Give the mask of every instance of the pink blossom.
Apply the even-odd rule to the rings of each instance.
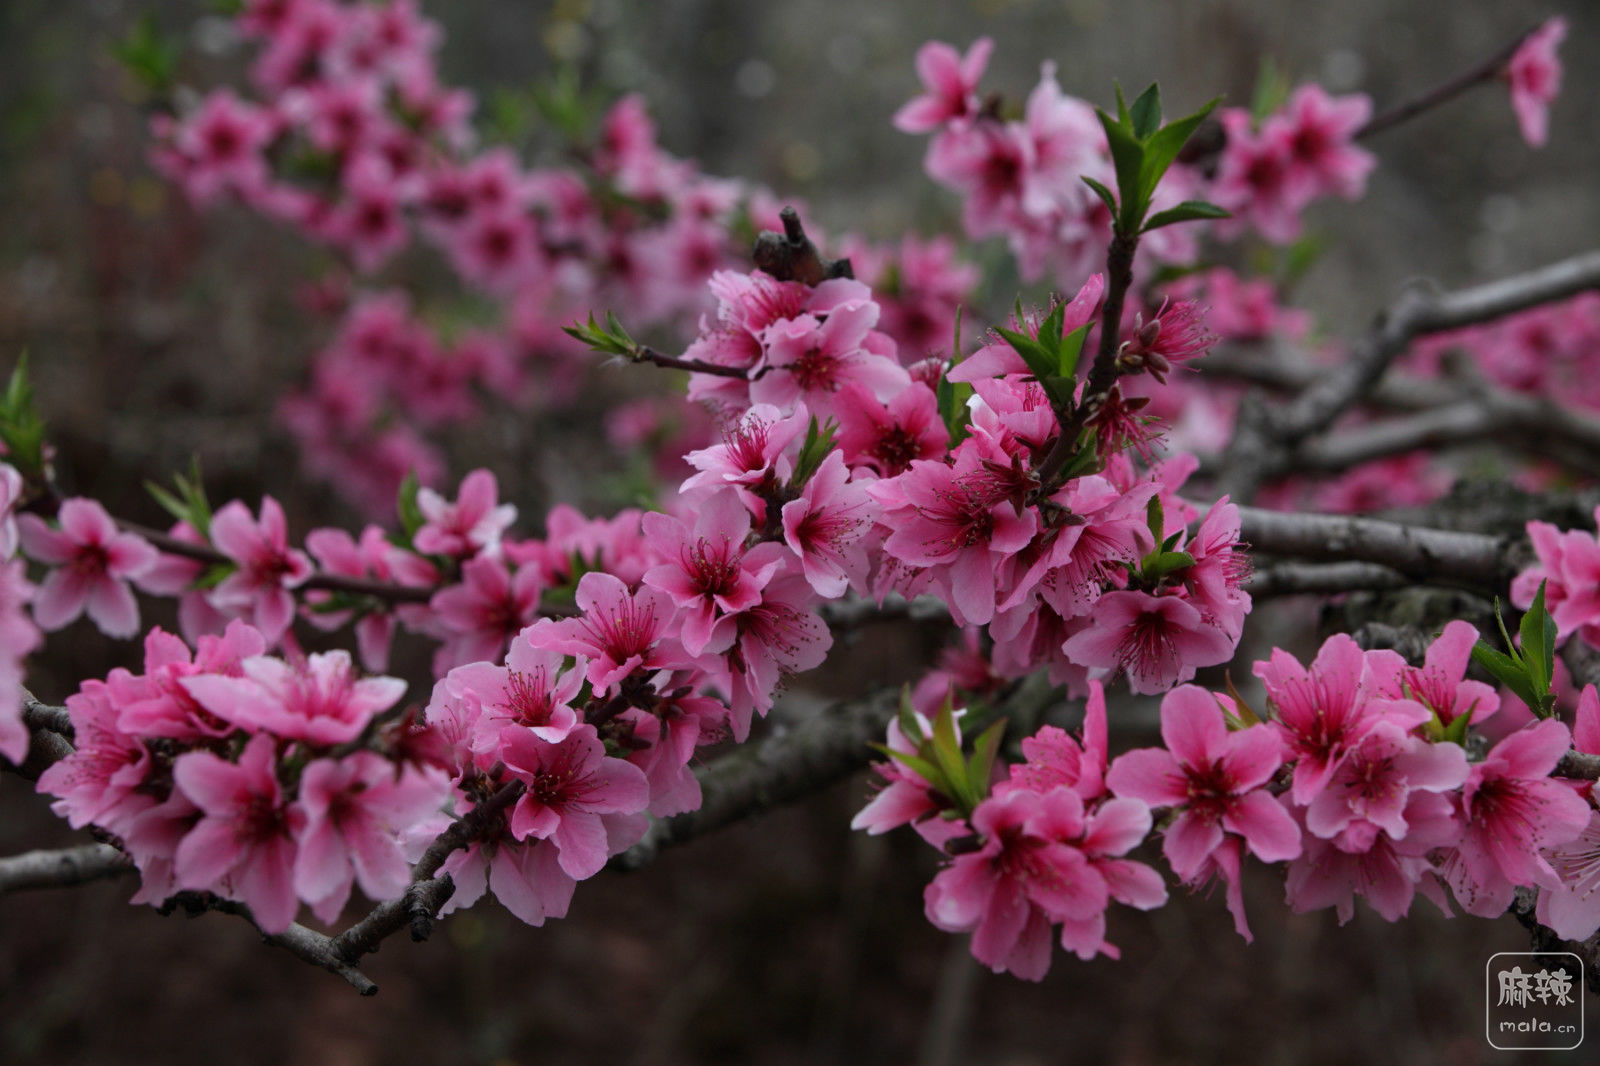
[[[681,521],[657,512],[643,516],[643,528],[664,561],[644,574],[644,584],[668,594],[680,613],[682,646],[692,656],[723,651],[726,645],[708,647],[717,620],[760,603],[762,587],[784,566],[783,549],[767,543],[745,551],[745,542],[750,530],[750,515],[734,491],[721,491],[709,497],[699,508],[692,533]]]
[[[834,411],[840,427],[838,445],[849,467],[870,466],[882,477],[894,477],[904,472],[914,460],[933,460],[947,453],[949,432],[938,412],[937,398],[932,388],[914,381],[885,404],[861,385],[847,385],[840,393]]]
[[[932,131],[950,122],[971,116],[977,109],[976,89],[987,65],[993,46],[992,38],[984,37],[976,40],[962,57],[951,45],[931,40],[920,48],[916,57],[916,67],[925,91],[901,107],[893,118],[895,127],[903,132],[915,134]]]
[[[110,637],[132,637],[139,629],[138,603],[127,583],[146,574],[159,558],[156,550],[135,534],[118,532],[115,523],[99,503],[77,497],[62,503],[58,517],[60,530],[53,530],[39,516],[22,515],[18,522],[23,548],[35,560],[53,567],[33,599],[33,616],[41,628],[48,631],[63,628],[86,611],[91,619]]]
[[[258,631],[238,619],[229,623],[223,637],[201,635],[196,654],[182,641],[159,628],[152,629],[145,639],[144,675],[137,677],[115,670],[106,680],[118,708],[117,727],[132,736],[198,741],[224,736],[236,728],[234,723],[210,713],[184,688],[183,679],[200,675],[242,676],[242,660],[263,654],[267,646]]]
[[[592,725],[575,728],[560,744],[548,744],[529,732],[506,732],[500,754],[510,775],[528,786],[511,811],[510,830],[518,841],[531,837],[553,841],[558,851],[561,868],[578,881],[598,873],[610,855],[602,814],[631,814],[645,810],[650,793],[644,774],[629,762],[604,756],[604,747]]]
[[[1081,744],[1059,727],[1046,725],[1020,743],[1024,761],[1010,766],[1009,780],[996,786],[996,793],[1011,788],[1023,788],[1042,793],[1056,787],[1067,787],[1078,793],[1086,803],[1104,796],[1108,753],[1108,736],[1104,687],[1099,681],[1090,681]]]
[[[1227,632],[1206,622],[1192,603],[1175,596],[1154,596],[1138,590],[1108,592],[1096,602],[1088,627],[1065,640],[1063,651],[1069,659],[1087,666],[1125,671],[1132,691],[1143,694],[1161,693],[1194,676],[1196,668],[1226,662],[1232,657],[1236,641]]]
[[[1302,226],[1300,214],[1307,200],[1301,182],[1295,179],[1294,129],[1282,114],[1269,117],[1254,131],[1249,111],[1229,107],[1218,114],[1228,138],[1219,162],[1211,199],[1235,215],[1235,224],[1250,223],[1269,243],[1285,244],[1299,237]]]
[[[286,739],[301,739],[320,746],[350,743],[364,731],[376,715],[394,706],[405,693],[406,683],[392,676],[356,679],[348,651],[314,653],[298,664],[267,656],[255,656],[240,663],[241,678],[211,674],[186,677],[180,684],[205,710],[250,732],[265,731]]]
[[[1571,789],[1548,777],[1571,743],[1567,727],[1557,720],[1545,719],[1500,741],[1482,762],[1474,764],[1459,796],[1463,836],[1445,869],[1455,897],[1469,913],[1489,918],[1505,911],[1517,886],[1560,887],[1561,877],[1540,852],[1575,840],[1589,824],[1591,811],[1587,802]]]
[[[893,342],[872,330],[880,314],[877,305],[869,299],[843,304],[831,310],[821,320],[809,313],[771,325],[762,337],[766,350],[766,372],[750,383],[751,402],[771,404],[785,411],[802,401],[814,412],[831,413],[835,403],[834,394],[849,384],[858,384],[885,401],[910,384],[906,371],[893,358]]]
[[[30,733],[23,721],[23,659],[42,644],[41,636],[23,608],[33,595],[33,586],[26,581],[26,564],[22,559],[0,560],[0,756],[20,766],[28,750]]]
[[[1456,620],[1447,624],[1441,634],[1428,646],[1423,667],[1403,667],[1380,683],[1378,692],[1394,700],[1409,699],[1417,702],[1430,711],[1441,727],[1449,727],[1457,718],[1465,716],[1471,723],[1478,724],[1499,710],[1500,699],[1494,687],[1485,683],[1464,679],[1471,660],[1471,652],[1480,635],[1470,623]]]
[[[784,505],[782,512],[784,541],[798,557],[807,580],[820,597],[833,598],[843,595],[853,578],[860,580],[868,566],[861,543],[875,509],[863,486],[850,482],[842,454],[835,450],[827,455],[796,499]]]
[[[1562,76],[1562,66],[1556,51],[1567,35],[1567,20],[1559,16],[1547,21],[1526,37],[1508,62],[1505,73],[1510,86],[1511,101],[1522,136],[1529,145],[1539,147],[1546,143],[1548,130],[1548,107],[1560,92]]]
[[[263,932],[274,933],[287,929],[299,908],[292,879],[297,852],[294,838],[302,826],[304,815],[290,806],[275,775],[277,756],[274,738],[260,733],[246,745],[236,764],[206,751],[192,751],[178,757],[172,769],[176,785],[205,815],[183,839],[176,852],[174,871],[178,883],[188,889],[209,890],[247,904]]]
[[[939,817],[944,811],[951,810],[948,800],[932,790],[925,780],[892,757],[884,761],[873,764],[873,770],[884,780],[876,794],[852,819],[851,830],[865,830],[870,835],[879,835],[899,826],[909,824],[927,841],[937,847],[942,847],[947,840],[967,833],[966,823],[959,819]],[[887,728],[886,748],[907,755],[916,755],[918,744],[907,736],[897,718],[891,720]],[[927,716],[918,712],[913,712],[924,737],[932,734],[932,725]],[[955,726],[958,742],[960,737],[960,717],[964,712],[957,709]]]
[[[996,571],[1004,561],[1031,541],[1037,529],[1037,514],[1032,508],[1018,510],[1009,499],[993,497],[977,447],[965,447],[956,453],[954,464],[917,460],[897,479],[872,483],[866,490],[883,508],[882,521],[890,530],[883,550],[903,562],[922,567],[938,567],[937,578],[948,590],[948,600],[958,624],[986,624],[993,618],[997,590]]]
[[[1050,929],[1053,921],[1088,921],[1103,913],[1111,897],[1105,880],[1075,843],[1085,832],[1083,801],[1071,789],[1057,788],[1043,795],[1022,789],[982,801],[972,815],[972,827],[984,840],[980,850],[958,856],[930,882],[924,897],[927,917],[936,927],[953,932],[972,931],[972,955],[996,972],[1008,971],[1026,980],[1041,980],[1050,965]]]
[[[462,583],[439,590],[430,600],[437,628],[444,636],[445,642],[436,654],[434,668],[437,675],[464,663],[499,660],[511,638],[538,618],[539,599],[546,586],[537,566],[521,566],[512,574],[502,560],[483,554],[465,562],[461,569]]]
[[[1254,672],[1263,681],[1274,715],[1271,724],[1296,762],[1291,794],[1296,804],[1309,805],[1325,787],[1339,763],[1385,716],[1407,731],[1427,720],[1426,710],[1412,702],[1376,701],[1378,683],[1370,659],[1348,635],[1336,634],[1325,641],[1309,670],[1288,653],[1275,647],[1268,661],[1255,663]]]
[[[1576,838],[1546,849],[1543,854],[1558,875],[1560,884],[1544,886],[1539,893],[1536,909],[1537,920],[1565,940],[1585,941],[1600,929],[1600,811],[1590,810],[1587,824]]]
[[[471,663],[452,669],[442,683],[458,696],[475,702],[477,711],[470,741],[474,751],[492,753],[499,747],[501,732],[508,728],[529,730],[546,743],[560,743],[578,723],[578,712],[572,705],[582,686],[587,662],[580,657],[571,669],[564,669],[565,658],[559,653],[534,647],[525,637],[513,639],[504,667],[487,662]]]
[[[1450,797],[1437,792],[1411,791],[1401,817],[1408,828],[1404,839],[1397,841],[1380,830],[1367,848],[1355,851],[1342,849],[1336,840],[1324,840],[1309,832],[1303,835],[1304,854],[1290,863],[1286,877],[1286,894],[1289,905],[1298,913],[1335,906],[1341,925],[1353,917],[1355,895],[1364,896],[1375,911],[1387,921],[1396,921],[1408,912],[1417,892],[1421,891],[1448,914],[1448,905],[1427,856],[1433,849],[1450,846],[1459,840],[1460,830]],[[1305,810],[1296,808],[1297,817],[1303,817]]]
[[[688,453],[685,460],[699,472],[683,482],[679,493],[692,498],[728,486],[735,487],[747,508],[763,521],[766,507],[761,494],[774,490],[792,474],[792,451],[807,429],[810,418],[807,408],[801,403],[788,416],[771,404],[755,404],[724,432],[722,443]]]
[[[137,791],[150,776],[153,764],[148,750],[136,739],[117,728],[118,709],[105,682],[90,679],[65,701],[74,728],[74,753],[48,767],[39,778],[38,791],[58,797],[51,809],[76,829],[93,823],[115,831],[123,819],[143,808],[145,799]]]
[[[440,808],[450,789],[442,775],[409,765],[399,766],[371,751],[359,751],[338,760],[320,759],[310,762],[302,772],[294,810],[300,814],[294,840],[297,848],[293,873],[294,890],[323,922],[336,921],[355,881],[370,899],[380,901],[398,897],[410,881],[410,869],[401,852],[399,834]]]
[[[1265,863],[1292,859],[1301,854],[1301,832],[1293,819],[1265,787],[1283,762],[1282,746],[1275,733],[1264,724],[1229,733],[1216,695],[1186,684],[1168,693],[1161,705],[1161,730],[1166,749],[1142,749],[1126,753],[1112,763],[1106,781],[1113,794],[1139,799],[1153,807],[1173,807],[1178,812],[1165,831],[1162,851],[1176,874],[1186,882],[1198,885],[1216,873],[1230,886],[1230,905],[1242,936],[1249,937],[1238,892],[1241,844]]]
[[[572,619],[542,620],[529,630],[527,636],[532,645],[571,655],[583,655],[590,661],[586,675],[598,694],[610,693],[635,670],[651,671],[688,665],[690,660],[680,641],[668,633],[677,613],[668,594],[647,586],[631,592],[615,575],[593,571],[582,576],[574,599],[581,614]]]
[[[1302,184],[1301,195],[1307,199],[1327,193],[1354,200],[1364,193],[1367,177],[1376,164],[1375,156],[1352,143],[1355,135],[1371,117],[1372,105],[1370,98],[1360,93],[1334,98],[1316,84],[1305,84],[1296,89],[1280,112],[1290,128],[1290,154],[1295,166],[1288,180]]]
[[[1459,788],[1468,776],[1466,755],[1455,743],[1434,743],[1409,735],[1393,721],[1381,720],[1344,754],[1324,788],[1311,800],[1306,812],[1306,828],[1317,837],[1333,840],[1342,851],[1363,852],[1371,849],[1380,833],[1397,842],[1408,836],[1407,805],[1413,791],[1441,793]]]
[[[273,497],[263,497],[258,519],[252,519],[245,505],[235,500],[218,510],[212,520],[210,533],[215,548],[237,565],[238,570],[223,580],[211,593],[210,602],[219,609],[252,622],[272,646],[282,638],[293,620],[294,600],[290,590],[301,586],[313,573],[309,558],[302,552],[288,547],[286,520],[282,508]]]
[[[711,671],[719,687],[729,697],[730,723],[735,740],[743,742],[748,735],[752,713],[764,713],[772,707],[775,690],[784,676],[815,668],[823,662],[833,641],[825,622],[812,610],[814,594],[802,575],[788,572],[775,575],[762,591],[761,602],[744,611],[720,619],[711,642],[727,648]]]
[[[456,503],[448,502],[434,490],[423,487],[417,493],[417,506],[426,521],[417,531],[413,542],[419,552],[462,558],[488,549],[497,544],[502,533],[516,520],[516,507],[510,504],[497,505],[497,484],[494,475],[486,469],[476,469],[463,478]]]

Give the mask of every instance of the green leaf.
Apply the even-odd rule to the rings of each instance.
[[[1541,585],[1520,624],[1521,650],[1529,681],[1539,701],[1536,711],[1543,718],[1545,711],[1553,709],[1553,697],[1550,692],[1552,682],[1555,646],[1558,629],[1545,605],[1545,581]]]
[[[1039,378],[1054,375],[1057,364],[1057,355],[1036,339],[1025,334],[1002,327],[996,326],[995,330],[1022,358],[1034,376]]]
[[[1144,144],[1138,180],[1140,193],[1146,204],[1161,179],[1188,139],[1221,100],[1216,98],[1206,104],[1198,111],[1163,127],[1152,135]],[[1142,210],[1139,219],[1143,218]]]
[[[988,795],[991,777],[999,746],[1008,721],[1003,718],[996,721],[983,731],[974,741],[972,757],[967,766],[967,780],[975,791],[979,793],[980,799]]]
[[[1090,326],[1088,323],[1060,338],[1057,350],[1057,371],[1060,376],[1070,378],[1074,375]]]
[[[790,481],[790,486],[797,489],[803,487],[815,473],[832,449],[837,439],[838,424],[831,418],[820,426],[814,415],[810,421],[806,435],[797,459],[795,469]]]
[[[1105,133],[1116,173],[1120,212],[1114,216],[1114,227],[1121,233],[1128,234],[1135,233],[1142,222],[1148,201],[1141,193],[1141,176],[1144,170],[1146,148],[1133,135],[1130,129],[1120,124],[1103,111],[1096,111]]]
[[[1161,105],[1158,84],[1152,83],[1137,99],[1130,110],[1133,134],[1142,141],[1147,139],[1161,127]]]
[[[1115,219],[1118,214],[1118,206],[1114,194],[1102,183],[1086,175],[1081,175],[1081,180],[1097,194]]]
[[[0,401],[0,440],[5,446],[6,461],[26,477],[34,479],[44,475],[44,445],[45,427],[35,408],[33,392],[28,374],[28,353],[24,350],[19,356]]]
[[[900,706],[897,717],[902,734],[912,743],[920,746],[926,738],[923,732],[921,722],[912,704],[910,685],[902,687]]]
[[[921,756],[898,751],[879,744],[872,745],[883,754],[908,768],[932,788],[953,799],[949,780],[939,766]]]
[[[163,92],[171,88],[181,47],[176,40],[165,38],[161,33],[154,15],[148,11],[138,20],[125,38],[112,44],[111,53],[139,83],[152,92]]]
[[[1207,219],[1220,219],[1232,217],[1230,212],[1214,204],[1202,201],[1185,201],[1173,207],[1163,210],[1150,217],[1143,227],[1143,232],[1147,232],[1167,226],[1184,222]]]
[[[969,808],[976,802],[968,803],[971,797],[966,785],[966,764],[962,754],[954,720],[954,709],[951,700],[947,698],[934,718],[931,749],[934,760],[952,789],[951,797]]]
[[[398,490],[396,504],[397,514],[408,545],[412,543],[416,534],[426,522],[418,503],[418,494],[420,490],[420,483],[415,471],[411,469],[406,474]]]
[[[1271,57],[1266,57],[1262,61],[1252,95],[1250,111],[1255,123],[1259,123],[1286,102],[1292,87],[1288,74],[1280,69]]]
[[[1190,568],[1196,564],[1192,555],[1186,552],[1173,552],[1163,551],[1147,559],[1142,571],[1145,577],[1152,582],[1157,582],[1174,572]]]

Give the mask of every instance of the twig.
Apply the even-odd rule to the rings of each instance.
[[[1414,97],[1372,118],[1353,135],[1355,139],[1362,140],[1409,120],[1450,100],[1477,85],[1491,81],[1498,77],[1519,47],[1539,27],[1533,26],[1524,31],[1493,55],[1481,63]]]
[[[1056,411],[1060,429],[1056,442],[1038,468],[1042,495],[1048,495],[1054,488],[1053,483],[1077,451],[1079,438],[1084,428],[1105,403],[1120,374],[1116,359],[1121,342],[1121,326],[1127,293],[1132,285],[1132,270],[1139,240],[1137,234],[1129,236],[1114,232],[1107,254],[1107,285],[1100,323],[1097,352],[1078,402],[1071,412]]]
[[[36,850],[0,859],[0,894],[28,889],[73,886],[101,879],[116,877],[136,872],[128,857],[118,849],[108,844],[98,843],[56,850]]]
[[[413,940],[425,940],[431,933],[431,922],[455,889],[451,878],[434,876],[452,852],[466,846],[498,821],[505,810],[524,793],[525,783],[514,780],[503,785],[485,801],[453,822],[428,848],[413,869],[412,882],[400,899],[380,903],[367,916],[334,939],[334,949],[342,960],[353,964],[363,955],[375,951],[382,940],[409,924]]]
[[[344,959],[337,950],[334,939],[294,922],[281,933],[269,933],[261,929],[249,907],[244,904],[205,894],[206,898],[195,910],[214,910],[243,917],[257,928],[266,943],[282,948],[304,961],[338,975],[365,997],[377,994],[378,986],[368,976]]]

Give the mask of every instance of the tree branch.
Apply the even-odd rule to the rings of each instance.
[[[1384,591],[1412,586],[1415,582],[1398,571],[1387,566],[1362,562],[1308,563],[1281,562],[1256,570],[1244,583],[1244,588],[1256,599],[1307,593],[1334,594],[1357,591]]]
[[[1241,506],[1241,537],[1253,551],[1314,561],[1375,563],[1411,578],[1502,588],[1517,572],[1510,558],[1511,541],[1489,535],[1429,528],[1376,519],[1334,515],[1285,513]]]
[[[1336,419],[1374,389],[1395,358],[1417,337],[1488,321],[1600,287],[1600,250],[1557,262],[1531,272],[1455,292],[1429,295],[1414,288],[1404,292],[1377,321],[1369,335],[1353,347],[1348,362],[1319,376],[1285,408],[1270,408],[1260,402],[1241,405],[1236,431],[1224,457],[1220,489],[1236,500],[1247,501],[1263,481],[1284,471],[1291,456],[1305,439],[1330,427]]]
[[[98,843],[56,850],[36,850],[0,859],[0,894],[28,889],[73,886],[97,880],[122,876],[136,871],[126,855],[111,845]]]

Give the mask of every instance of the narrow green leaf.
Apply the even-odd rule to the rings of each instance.
[[[918,776],[932,788],[954,800],[949,780],[940,767],[931,761],[920,756],[894,750],[885,746],[873,744],[883,754],[905,766]]]
[[[1136,100],[1130,110],[1133,134],[1141,140],[1146,140],[1161,127],[1161,105],[1158,84],[1152,83]]]
[[[1522,657],[1527,669],[1530,682],[1541,699],[1549,694],[1553,676],[1553,665],[1557,627],[1546,608],[1545,597],[1545,582],[1541,582],[1540,587],[1519,626],[1522,643]]]
[[[1034,376],[1040,378],[1053,375],[1056,371],[1057,356],[1036,339],[1019,332],[996,326],[995,330],[1022,358]]]
[[[1102,183],[1086,175],[1081,175],[1081,180],[1097,194],[1114,218],[1118,216],[1118,206],[1114,194]]]
[[[1135,233],[1142,223],[1147,202],[1141,191],[1141,176],[1144,170],[1146,149],[1129,130],[1102,111],[1096,111],[1106,135],[1116,174],[1120,211],[1114,218],[1118,232]]]
[[[1160,180],[1189,138],[1221,100],[1217,98],[1209,102],[1198,111],[1161,128],[1145,142],[1138,181],[1140,195],[1146,197],[1146,202],[1153,193]]]
[[[999,746],[1008,721],[1003,718],[996,721],[983,731],[976,739],[973,746],[973,755],[967,766],[967,778],[982,799],[989,794],[990,782]]]
[[[1060,338],[1057,351],[1057,374],[1065,378],[1073,378],[1091,324],[1086,324]]]
[[[962,756],[960,743],[955,726],[953,705],[947,697],[934,719],[931,746],[933,758],[954,791],[951,797],[964,802],[966,798],[964,786],[966,764]]]
[[[398,490],[396,509],[408,545],[413,541],[416,533],[426,522],[417,500],[421,485],[414,469],[407,471]]]
[[[187,505],[155,482],[147,480],[144,484],[147,491],[155,500],[158,504],[178,521],[190,521]]]
[[[1152,215],[1145,224],[1143,232],[1148,232],[1171,225],[1191,221],[1209,219],[1220,219],[1232,217],[1230,212],[1216,205],[1201,201],[1185,201],[1175,206]]]

